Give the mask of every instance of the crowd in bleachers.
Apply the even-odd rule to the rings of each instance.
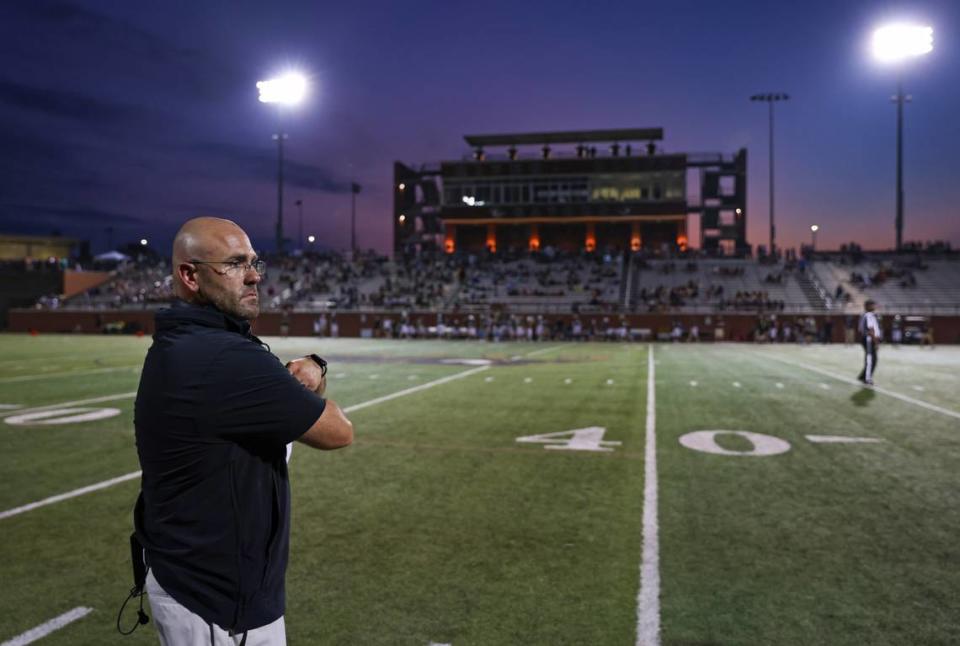
[[[895,302],[912,289],[925,302],[960,304],[960,262],[911,254],[879,257],[864,254],[853,244],[831,258],[817,257],[809,264],[805,259],[724,260],[704,258],[658,259],[639,253],[561,253],[550,248],[538,253],[425,254],[391,259],[373,252],[350,254],[327,252],[266,256],[267,270],[260,286],[262,307],[265,311],[408,310],[480,313],[495,306],[523,313],[554,312],[611,313],[739,311],[758,312],[796,312],[817,309],[803,283],[813,279],[830,305],[858,310],[866,297]],[[141,256],[115,265],[110,281],[66,300],[52,294],[37,301],[37,308],[129,309],[158,307],[173,297],[169,261]]]
[[[841,253],[819,253],[812,262],[813,274],[822,286],[829,300],[829,308],[841,311],[860,311],[866,298],[872,299],[882,307],[898,309],[931,311],[940,307],[952,312],[960,306],[960,266],[948,243],[906,244],[902,253],[866,253],[856,243],[841,246]]]
[[[783,311],[788,306],[799,309],[809,306],[808,300],[793,277],[804,267],[793,260],[781,263],[769,261],[762,264],[755,262],[706,260],[684,262],[680,275],[681,266],[672,261],[645,261],[638,263],[637,285],[635,292],[634,311],[660,312],[690,309],[698,310],[711,309],[721,311]]]
[[[622,256],[607,254],[566,254],[548,248],[545,253],[501,256],[468,256],[463,268],[463,276],[454,302],[459,305],[480,305],[503,301],[518,302],[542,301],[566,305],[571,308],[582,305],[599,306],[616,304],[620,293]]]

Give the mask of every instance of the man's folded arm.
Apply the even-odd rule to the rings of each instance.
[[[320,416],[307,432],[300,437],[298,441],[316,449],[325,450],[331,450],[341,448],[350,445],[353,440],[353,425],[346,417],[341,409],[333,400],[327,399],[325,408]]]

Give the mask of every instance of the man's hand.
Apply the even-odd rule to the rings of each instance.
[[[326,379],[322,372],[321,367],[312,359],[308,357],[294,360],[285,364],[288,371],[302,384],[310,390],[320,396],[324,395],[326,387]]]

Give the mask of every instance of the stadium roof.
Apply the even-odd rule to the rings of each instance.
[[[465,135],[464,138],[471,147],[507,145],[577,143],[613,141],[617,142],[641,140],[646,141],[663,140],[663,128],[630,128],[624,129],[590,130],[539,133],[502,134],[490,135]]]

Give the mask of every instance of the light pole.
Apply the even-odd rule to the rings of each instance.
[[[812,237],[811,251],[815,251],[816,247],[816,239],[817,233],[819,229],[819,225],[814,224],[810,226]]]
[[[767,102],[769,105],[769,215],[770,223],[769,252],[771,256],[775,256],[775,230],[774,207],[774,103],[781,101],[785,101],[789,99],[789,95],[784,93],[753,94],[749,99],[754,102]]]
[[[875,58],[882,63],[895,64],[929,53],[933,47],[933,27],[904,24],[891,24],[878,29],[873,32],[872,47]],[[898,69],[897,93],[892,99],[897,105],[897,145],[896,192],[896,250],[900,252],[902,245],[904,196],[903,185],[903,105],[912,98],[904,94],[901,75]]]
[[[273,79],[256,82],[259,93],[259,101],[265,103],[272,103],[278,105],[278,133],[274,137],[278,143],[278,198],[276,232],[277,251],[282,253],[284,244],[283,227],[283,143],[286,136],[283,132],[282,123],[282,107],[287,106],[294,106],[301,102],[307,92],[307,80],[302,74],[291,72]]]
[[[298,208],[299,214],[298,241],[298,248],[302,248],[303,240],[303,203],[302,199],[295,200],[295,204]]]

